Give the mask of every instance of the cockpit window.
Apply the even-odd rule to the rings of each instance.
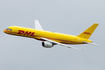
[[[12,31],[13,30],[9,28],[5,29],[8,30]]]
[[[8,30],[9,30],[9,28],[5,29]]]

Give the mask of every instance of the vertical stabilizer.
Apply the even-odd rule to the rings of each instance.
[[[97,23],[95,23],[87,29],[79,35],[77,36],[79,37],[87,39],[89,39],[92,34],[99,24]]]

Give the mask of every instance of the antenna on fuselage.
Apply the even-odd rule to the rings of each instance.
[[[35,29],[39,30],[43,30],[43,29],[38,20],[35,20]]]

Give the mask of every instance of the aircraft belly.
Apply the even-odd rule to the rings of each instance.
[[[55,38],[51,38],[45,37],[45,38],[58,42],[66,44],[82,44],[82,43],[70,40],[59,39]]]

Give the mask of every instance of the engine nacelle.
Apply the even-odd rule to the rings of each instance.
[[[50,48],[53,47],[53,43],[52,43],[45,41],[43,43],[42,41],[42,46],[46,48]]]

